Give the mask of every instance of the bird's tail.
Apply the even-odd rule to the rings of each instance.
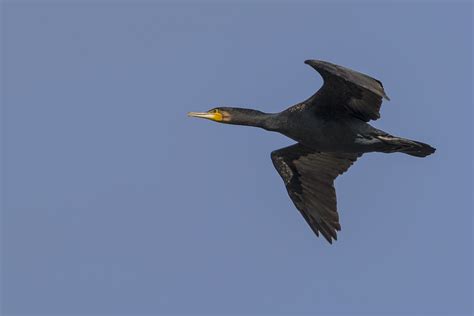
[[[383,152],[401,152],[412,156],[421,157],[425,157],[429,155],[434,153],[436,149],[429,145],[425,143],[420,142],[399,137],[388,135],[378,136],[378,138],[388,146],[384,146]]]

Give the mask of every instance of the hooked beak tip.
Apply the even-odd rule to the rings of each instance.
[[[189,117],[201,117],[201,118],[206,116],[207,114],[208,113],[194,112],[188,112],[187,115]]]

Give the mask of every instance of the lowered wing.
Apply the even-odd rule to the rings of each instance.
[[[337,240],[337,232],[341,229],[337,207],[336,195],[334,187],[334,179],[339,175],[346,171],[356,160],[362,154],[354,153],[334,153],[318,152],[308,148],[300,144],[297,144],[271,152],[271,157],[274,165],[284,182],[289,195],[295,205],[317,236],[321,233],[325,237],[329,243],[332,243],[332,239]]]

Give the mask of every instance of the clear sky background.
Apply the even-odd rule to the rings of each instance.
[[[473,193],[472,29],[473,7],[469,2],[367,3],[339,2],[235,2],[231,4],[146,1],[30,1],[3,1],[1,17],[2,89],[1,310],[4,315],[137,315],[210,314],[413,315],[466,315],[472,313]],[[302,62],[307,59],[323,59],[359,70],[382,80],[392,101],[382,104],[382,119],[372,124],[394,134],[426,142],[438,148],[436,154],[423,160],[401,154],[367,154],[336,182],[342,230],[335,245],[315,237],[293,205],[270,159],[270,152],[293,142],[285,137],[254,128],[230,126],[185,117],[187,112],[206,110],[219,105],[247,107],[275,113],[310,96],[323,82],[317,73]]]

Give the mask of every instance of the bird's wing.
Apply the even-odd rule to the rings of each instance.
[[[347,68],[323,61],[315,60],[308,60],[304,62],[309,65],[319,72],[324,81],[322,88],[314,95],[304,102],[315,106],[315,110],[319,115],[326,116],[342,116],[349,115],[354,116],[366,122],[380,118],[379,112],[383,98],[389,100],[380,81],[366,75]]]
[[[333,239],[338,240],[336,231],[341,230],[337,208],[336,194],[333,183],[335,178],[346,171],[356,160],[362,154],[356,153],[336,153],[318,152],[308,148],[298,143],[272,152],[271,157],[274,165],[284,182],[289,195],[295,205],[317,236],[321,233],[331,244]]]

